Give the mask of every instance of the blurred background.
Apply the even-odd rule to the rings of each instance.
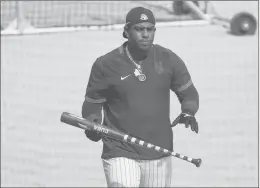
[[[172,50],[185,61],[200,96],[200,109],[197,116],[201,133],[196,135],[180,125],[174,128],[174,148],[176,152],[203,160],[202,166],[198,168],[187,162],[174,158],[172,183],[172,187],[259,187],[258,130],[258,65],[259,37],[258,33],[259,1],[1,1],[1,187],[102,187],[106,186],[101,160],[102,142],[94,143],[85,137],[84,131],[60,122],[62,111],[80,115],[91,67],[96,58],[121,45],[124,41],[122,34],[126,14],[132,7],[143,6],[152,10],[155,15],[157,29],[154,42]],[[180,112],[180,106],[176,97],[172,92],[171,97],[171,116],[172,121]]]

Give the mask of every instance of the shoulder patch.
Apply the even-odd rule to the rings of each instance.
[[[164,72],[163,59],[165,58],[166,54],[164,54],[164,50],[161,46],[157,45],[153,46],[155,47],[154,50],[154,62],[155,70],[158,74],[162,74]]]
[[[157,61],[155,58],[155,69],[158,74],[162,74],[164,72],[163,63],[161,61]]]

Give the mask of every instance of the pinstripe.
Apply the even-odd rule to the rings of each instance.
[[[137,167],[135,166],[133,166],[133,168],[135,172],[134,174],[137,176],[133,177],[134,179],[134,181],[138,182],[138,186],[137,184],[138,187],[140,183],[140,170],[141,170],[139,166],[137,161],[136,160]]]
[[[104,170],[106,176],[108,187],[118,186],[131,187],[139,187],[137,186],[146,187],[171,187],[172,165],[172,157],[167,157],[156,160],[137,160],[129,159],[121,157],[113,158],[114,159],[103,160]]]
[[[124,169],[128,169],[129,171],[129,176],[128,178],[127,171],[128,170],[124,170],[125,172],[125,176],[127,184],[128,185],[129,185],[131,181],[130,178],[131,177],[130,174],[130,168],[127,168],[126,162],[128,162],[128,160],[127,160],[124,158],[123,157],[124,161]]]
[[[171,158],[173,157],[166,157],[156,160],[148,160],[150,161],[145,160],[141,160],[140,163],[142,167],[141,182],[140,186],[143,187],[169,187],[171,184],[171,169],[172,171],[171,164]]]
[[[112,178],[114,179],[116,175],[115,170],[113,167],[113,163],[112,165],[113,161],[112,161],[111,165],[109,167],[112,172]],[[110,183],[112,183],[111,180],[112,179],[109,179]]]
[[[170,164],[171,169],[170,172],[171,172],[170,179],[170,187],[171,185],[172,172],[172,158],[170,158],[170,162],[171,166]]]
[[[131,162],[131,164],[129,160],[127,160],[127,161],[129,165],[128,164],[129,168],[129,173],[128,177],[129,175],[130,184],[132,183],[130,182],[135,182],[136,180],[136,176],[138,176],[137,173],[137,171],[134,165],[134,161]]]
[[[119,160],[117,164],[118,164],[119,174],[120,177],[119,178],[121,179],[121,183],[124,184],[124,179],[122,171],[122,161],[123,163],[122,158],[119,158]]]
[[[107,163],[103,160],[102,159],[104,174],[105,172],[106,181],[108,182],[109,181],[108,174],[109,174],[108,169],[107,170],[105,163]]]
[[[110,166],[110,167],[112,171],[112,177],[110,180],[110,184],[111,183],[113,182],[111,180],[112,178],[112,180],[116,178],[116,170],[115,172],[113,161],[110,162],[112,162]]]
[[[159,184],[158,179],[159,181],[158,176],[158,169],[159,171],[158,162],[156,165],[157,171],[156,169],[157,175],[156,173],[157,178],[156,176],[157,182],[157,186],[159,186]]]
[[[122,163],[122,158],[118,158],[119,162],[118,163],[119,168],[118,168],[120,171],[119,175],[121,179],[122,184],[124,182],[122,170],[122,165],[121,167]]]
[[[154,169],[155,175],[154,176],[155,186],[158,187],[159,185],[160,178],[159,180],[158,177],[159,179],[158,174],[159,165],[158,167],[160,160],[156,160],[154,165],[155,167],[155,171]]]
[[[120,170],[121,172],[120,163],[121,159],[120,158],[116,158],[116,169],[115,167],[117,174],[117,182],[123,183],[122,182],[122,178],[121,174]],[[121,182],[120,180],[121,178]]]
[[[169,180],[169,187],[171,185],[171,181],[172,173],[172,158],[170,158],[170,172],[169,170],[170,174],[169,177],[170,175]]]
[[[168,175],[167,177],[167,173],[166,176],[167,181],[166,184],[167,182],[166,186],[171,186],[171,182],[172,172],[172,158],[171,157],[167,160],[171,160],[169,161],[170,165],[169,164],[167,171]]]
[[[149,180],[148,178],[148,185],[149,187],[149,182],[151,181],[150,178],[151,179],[150,175],[151,177],[150,171],[151,173],[151,163],[147,162],[149,167],[148,174]]]
[[[148,172],[151,173],[152,177],[152,185],[154,188],[154,175],[155,171],[154,167],[155,161],[152,162],[153,171]]]
[[[133,174],[137,174],[137,170],[134,165],[134,163],[132,163]],[[133,176],[132,175],[133,182],[136,181],[135,177]]]
[[[152,165],[153,169],[154,170],[150,172],[152,175],[152,185],[154,188],[154,183],[156,183],[155,180],[155,167],[156,161],[153,161]]]
[[[108,159],[108,160],[103,159],[103,165],[108,187],[117,187],[121,186],[126,187],[138,187],[140,183],[140,171],[138,163],[138,161],[121,157],[117,158]]]
[[[131,183],[132,182],[134,182],[134,177],[130,174],[135,174],[135,171],[134,164],[132,163],[129,162],[131,161],[127,160],[129,164],[129,166],[131,165],[130,169],[129,167],[129,174]],[[130,172],[133,171],[133,173]]]
[[[148,184],[150,181],[150,173],[149,175],[150,169],[150,165],[147,161],[146,164],[148,163],[149,170],[148,171]],[[146,171],[146,173],[147,173],[147,172]]]
[[[152,185],[153,177],[152,178],[153,175],[151,170],[154,170],[152,169],[153,167],[153,162],[148,162],[149,168],[149,172],[148,170],[149,177],[148,186]]]
[[[163,172],[164,183],[163,181],[162,183],[162,185],[163,187],[165,183],[166,185],[165,186],[170,186],[167,184],[168,178],[166,174],[167,174],[167,170],[168,166],[167,168],[168,164],[167,162],[166,165],[167,163],[166,168],[162,168]]]
[[[116,178],[117,181],[115,182],[119,182],[119,179],[117,171],[118,171],[118,168],[116,167],[117,166],[117,164],[116,162],[115,164],[116,166],[115,165],[116,169],[115,167],[114,170],[115,168]],[[117,161],[117,157],[115,160]]]
[[[170,174],[171,172],[170,178],[170,182],[169,186],[171,186],[171,182],[172,172],[172,158],[170,156]]]
[[[126,170],[124,170],[124,174],[126,182],[127,185],[128,183],[127,173]],[[127,169],[125,158],[123,158],[121,159],[125,162],[123,162],[124,165],[124,169]]]
[[[157,187],[160,186],[161,182],[163,181],[163,177],[161,176],[160,178],[159,174],[159,170],[163,168],[160,168],[159,164],[160,166],[160,161],[158,161],[156,165],[157,169],[156,173],[157,171],[157,179],[156,177],[157,181]]]
[[[127,169],[125,168],[123,169],[123,165],[124,161],[123,159],[125,158],[120,158],[119,167],[120,165],[120,172],[121,180],[123,184],[127,184],[127,181],[125,177],[124,178],[125,171],[124,173],[125,170],[124,169]]]
[[[119,177],[118,166],[117,164],[118,160],[116,157],[115,161],[115,165],[113,167],[115,170],[116,176],[115,180],[116,178],[116,182],[119,182],[120,181]]]
[[[158,169],[157,165],[158,161],[155,161],[153,167],[154,165],[155,170],[154,168],[154,180],[152,181],[155,181],[155,185],[153,186],[158,186]]]
[[[110,184],[110,179],[109,174],[112,174],[113,177],[113,172],[114,174],[113,169],[110,164],[108,165],[107,166],[106,170],[107,168],[107,175],[106,173],[107,180]],[[105,161],[106,164],[108,162],[106,161]],[[103,164],[105,167],[106,165],[104,165],[104,163]],[[103,161],[104,161],[104,160],[103,159]]]
[[[147,162],[145,162],[144,174],[145,178],[144,179],[144,183],[147,184],[148,179],[148,175],[146,171],[146,170],[148,167],[147,166]]]
[[[141,179],[141,183],[143,187],[143,183],[145,186],[146,183],[147,175],[145,171],[146,168],[147,170],[146,163],[142,164],[142,161],[139,162],[143,165],[140,166],[142,166],[142,170],[141,173],[142,171]]]
[[[164,180],[165,177],[163,168],[161,168],[161,174],[160,172],[161,176],[161,185],[160,185],[162,188]],[[161,165],[163,166],[163,162]]]
[[[120,174],[119,170],[120,172],[120,165],[119,167],[120,162],[120,158],[116,158],[116,160],[115,165],[116,163],[115,167],[117,176],[117,181],[115,182],[120,182],[121,184],[122,180]]]
[[[111,169],[112,173],[112,179],[116,178],[116,173],[114,168],[113,167],[113,161],[111,161],[111,163],[109,167]],[[111,178],[109,178],[110,183],[112,183],[111,180]]]

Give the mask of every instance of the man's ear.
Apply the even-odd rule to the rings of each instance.
[[[129,37],[129,35],[127,31],[124,31],[127,38]]]
[[[128,32],[130,28],[131,27],[129,23],[127,23],[126,25],[125,23],[124,29],[124,33],[127,38],[129,37],[129,33]]]
[[[125,25],[124,30],[124,35],[128,38],[129,37],[128,30],[128,29]]]

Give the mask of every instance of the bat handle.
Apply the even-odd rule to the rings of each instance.
[[[192,163],[196,165],[196,167],[200,167],[201,163],[202,163],[202,159],[198,158],[199,159],[192,159],[191,162]]]

